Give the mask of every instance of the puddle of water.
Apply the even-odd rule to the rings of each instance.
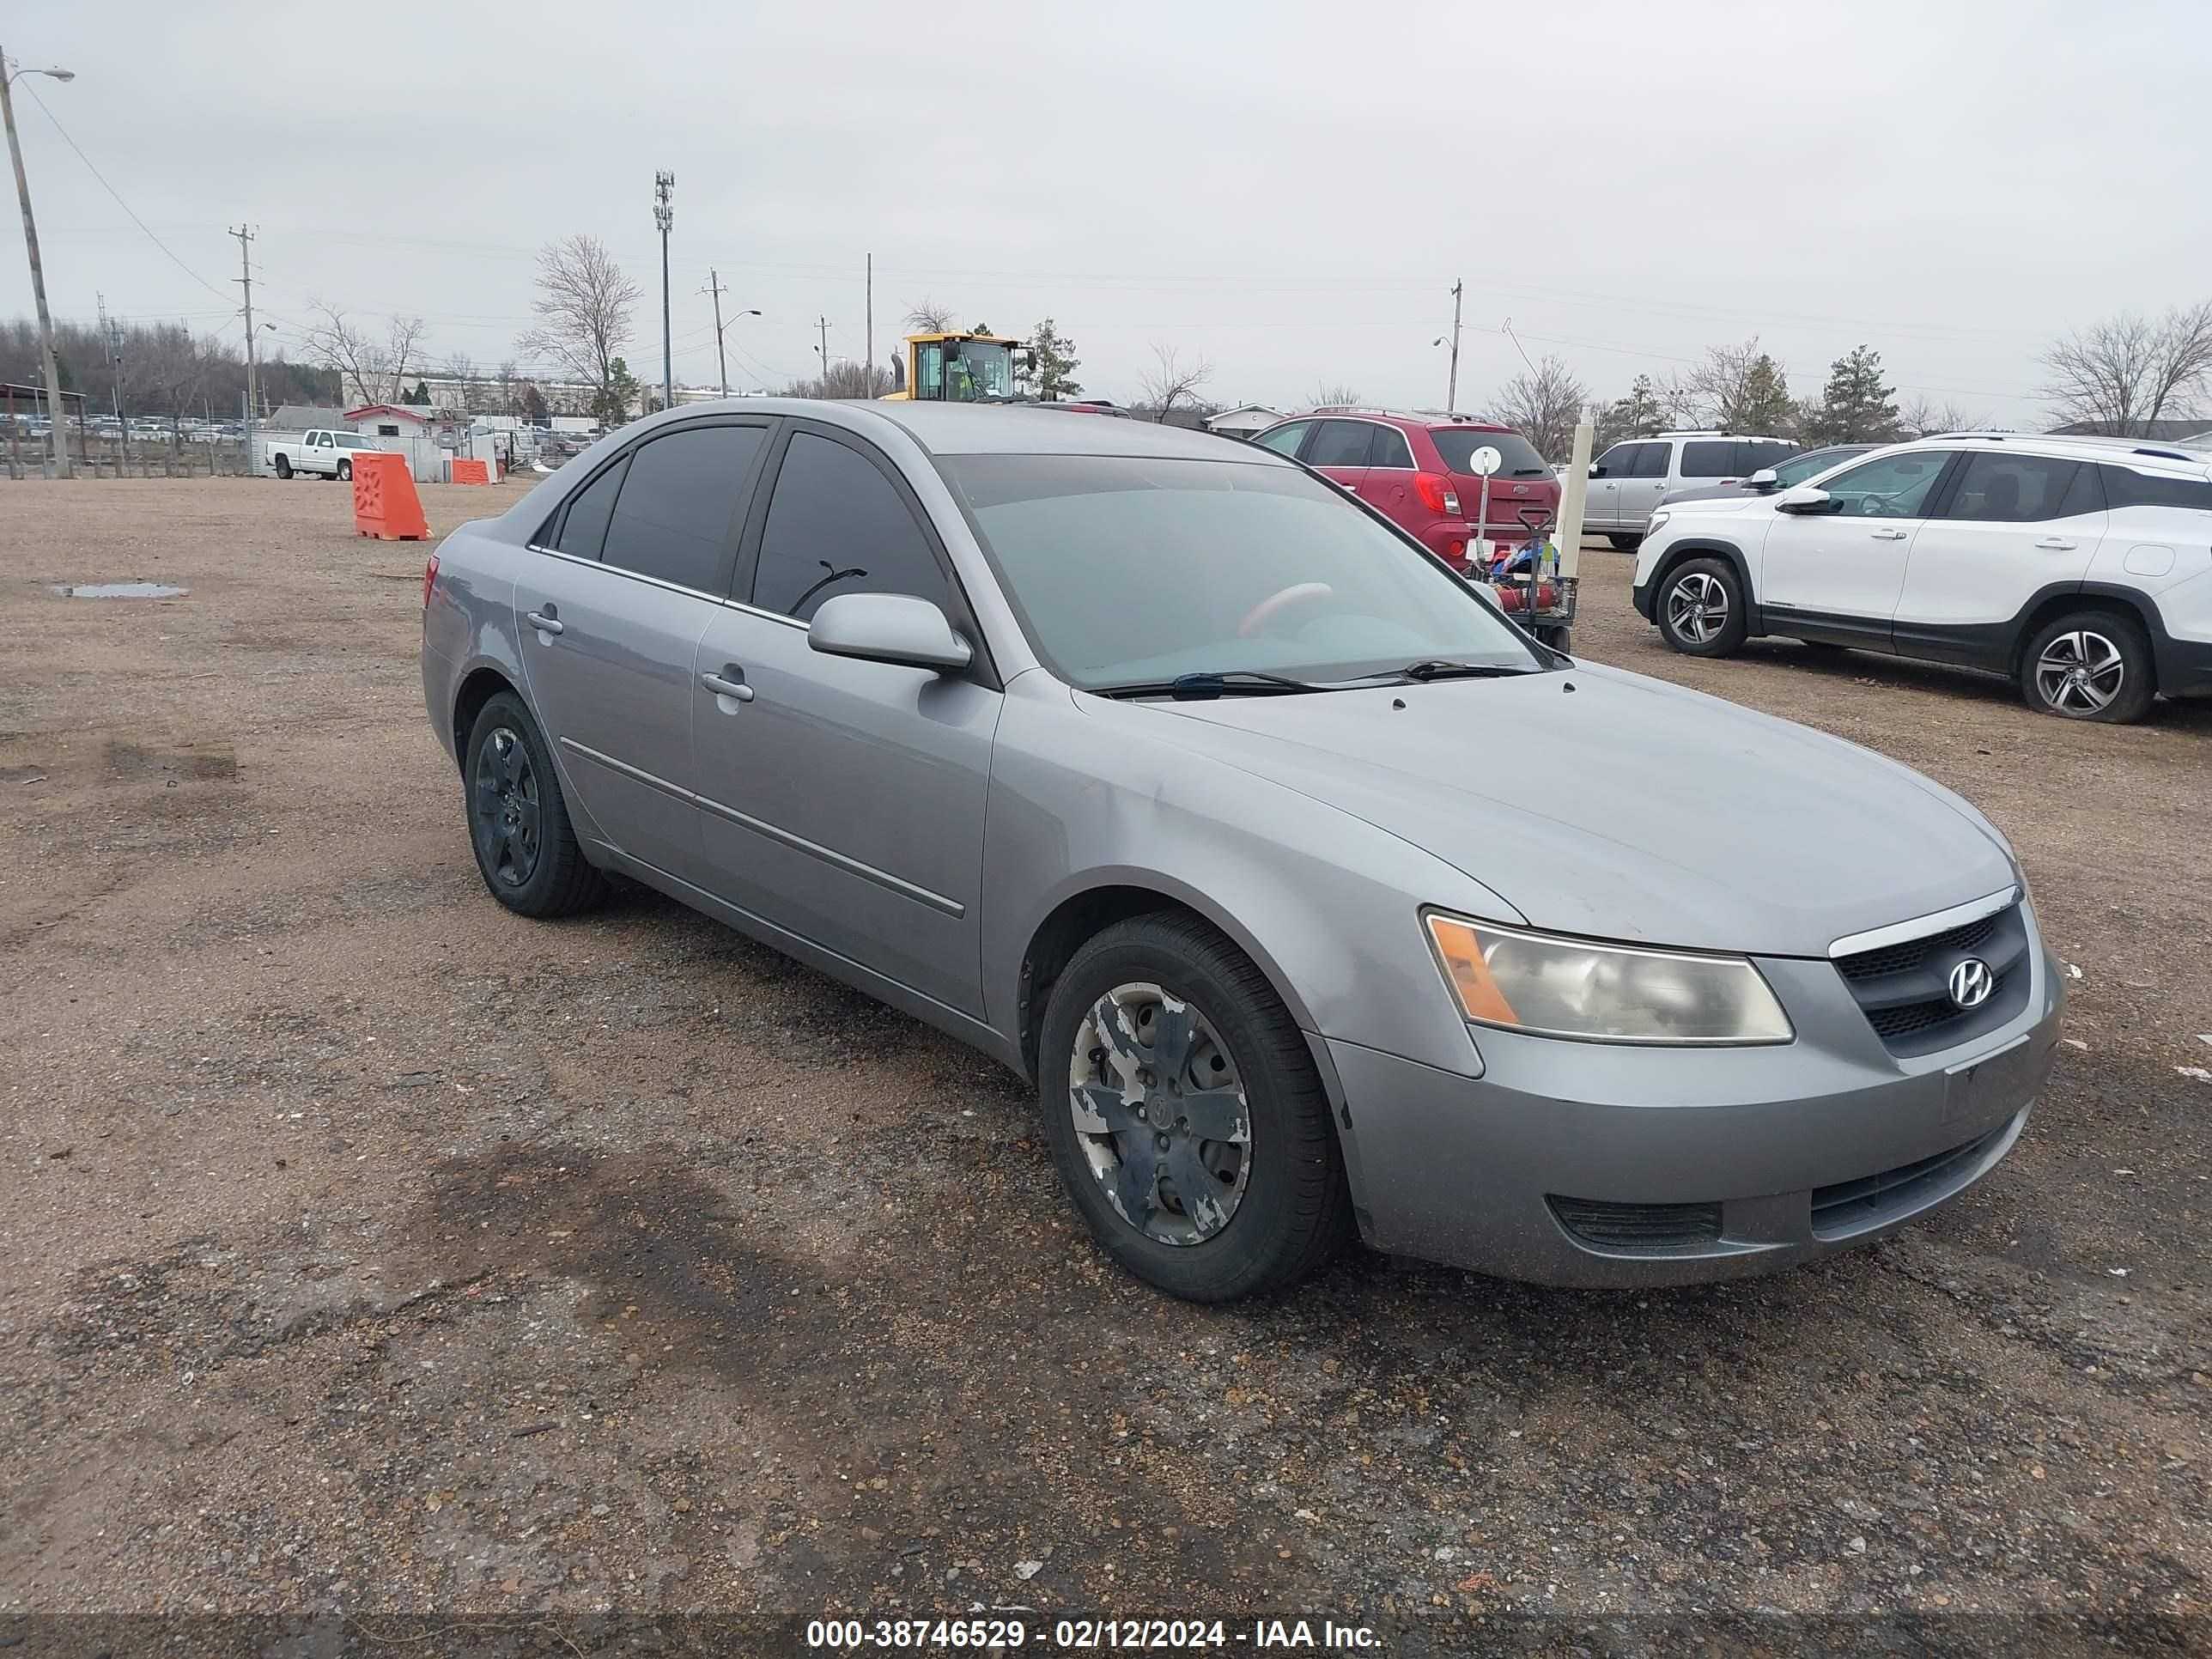
[[[106,583],[55,585],[54,591],[60,596],[90,599],[165,599],[185,596],[190,591],[185,587],[146,581],[128,581]]]

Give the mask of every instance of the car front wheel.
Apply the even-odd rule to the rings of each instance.
[[[1747,622],[1741,583],[1733,567],[1720,558],[1695,558],[1680,564],[1668,574],[1657,595],[1656,615],[1662,636],[1673,649],[1691,655],[1708,657],[1728,655],[1741,647],[1747,633]]]
[[[2155,690],[2150,641],[2141,625],[2131,618],[2110,611],[2079,611],[2058,617],[2037,632],[2024,653],[2019,675],[2023,697],[2030,708],[2066,719],[2127,724],[2142,719],[2150,708]]]
[[[1258,969],[1218,932],[1194,916],[1152,914],[1115,924],[1080,948],[1051,989],[1040,1040],[1038,1069],[1046,1134],[1064,1184],[1097,1242],[1127,1270],[1158,1288],[1193,1301],[1219,1302],[1287,1287],[1327,1263],[1352,1234],[1349,1193],[1325,1093],[1298,1028]]]

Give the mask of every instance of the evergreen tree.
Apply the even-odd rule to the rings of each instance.
[[[1900,423],[1893,386],[1885,384],[1879,353],[1863,343],[1834,362],[1820,404],[1808,410],[1804,435],[1808,443],[1887,442],[1899,436]]]
[[[1036,324],[1029,343],[1032,361],[1027,375],[1035,393],[1040,399],[1051,400],[1079,396],[1083,388],[1073,377],[1080,361],[1073,356],[1073,341],[1058,333],[1054,319],[1047,318]]]

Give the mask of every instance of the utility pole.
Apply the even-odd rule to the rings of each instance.
[[[827,356],[826,336],[829,325],[825,315],[818,317],[817,326],[821,343],[817,349],[821,362],[822,380],[826,383],[829,360]],[[827,390],[825,383],[824,388],[825,393]]]
[[[256,389],[257,374],[256,331],[252,317],[251,297],[252,282],[248,244],[256,238],[247,227],[242,226],[227,232],[240,241],[242,276],[239,280],[243,289],[246,370],[245,435],[245,477],[258,476],[258,459],[256,451],[257,421]]]
[[[66,479],[71,475],[61,402],[58,368],[30,196],[9,94],[12,81],[22,73],[43,74],[65,82],[74,78],[74,71],[56,68],[27,71],[10,66],[3,52],[0,52],[0,119],[4,121],[24,228],[37,319],[40,325],[41,352],[55,477]]]
[[[118,477],[126,475],[130,459],[127,417],[122,398],[123,360],[121,325],[110,319],[105,309],[104,293],[95,291],[101,333],[110,362],[112,404],[118,428],[119,460]]]
[[[1454,301],[1454,318],[1450,339],[1450,364],[1448,386],[1447,411],[1456,411],[1456,379],[1460,345],[1462,304],[1463,279],[1455,279],[1451,292]]]
[[[672,193],[675,177],[672,172],[656,171],[654,217],[660,234],[663,271],[664,330],[664,408],[672,408],[672,337],[671,321],[668,240],[673,222]]]
[[[726,398],[729,396],[726,356],[724,347],[720,299],[726,289],[719,283],[718,271],[710,267],[710,282],[706,289],[713,297],[717,346],[720,396]]]
[[[872,389],[873,383],[872,376],[876,371],[873,353],[872,314],[872,255],[871,251],[866,257],[866,289],[865,361],[867,365],[867,376],[863,387]]]

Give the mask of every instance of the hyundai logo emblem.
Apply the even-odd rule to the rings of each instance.
[[[1995,977],[1988,965],[1978,958],[1966,958],[1954,966],[1948,975],[1948,988],[1950,1000],[1961,1011],[1972,1010],[1986,1002],[1995,988]]]

